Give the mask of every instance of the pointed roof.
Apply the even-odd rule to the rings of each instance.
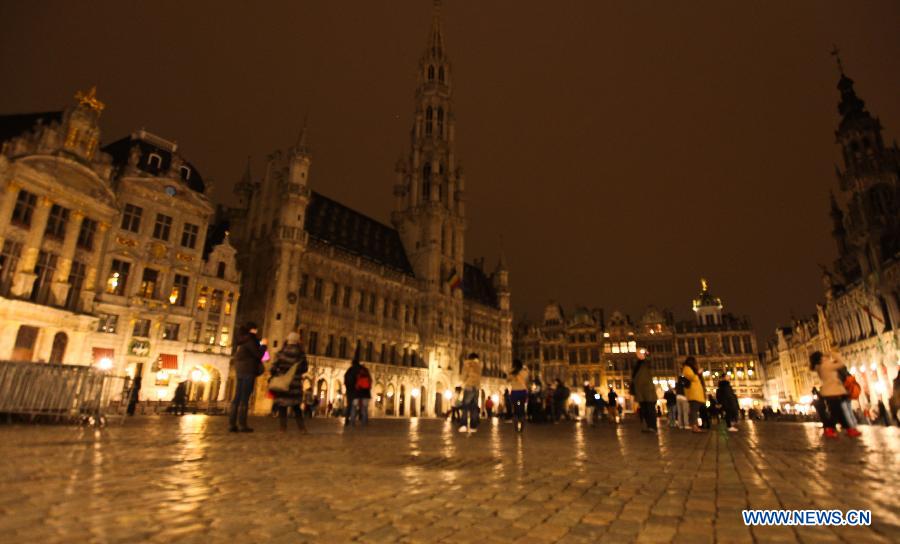
[[[295,154],[309,156],[311,152],[308,143],[308,114],[304,116],[303,124],[296,143],[292,149]]]
[[[432,23],[426,47],[425,58],[435,58],[439,59],[444,57],[444,41],[442,28],[441,9],[441,0],[433,0]]]

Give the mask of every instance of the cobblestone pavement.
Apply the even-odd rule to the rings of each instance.
[[[815,424],[743,423],[739,434],[715,432],[699,435],[663,428],[658,436],[640,433],[636,422],[590,427],[577,423],[528,427],[520,437],[508,423],[483,423],[477,434],[461,435],[439,420],[373,420],[367,429],[345,428],[336,420],[313,420],[308,435],[278,432],[275,420],[258,418],[253,434],[228,434],[225,418],[200,416],[136,418],[101,429],[55,426],[0,425],[0,541],[41,542],[365,542],[707,542],[900,542],[900,491],[896,482],[900,461],[900,428],[864,427],[862,439],[825,442]],[[871,509],[872,527],[795,528],[744,527],[740,512],[743,508],[809,508]]]

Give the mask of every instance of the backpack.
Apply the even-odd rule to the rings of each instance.
[[[367,368],[361,367],[357,373],[354,386],[356,391],[362,391],[371,389],[371,377]]]
[[[686,377],[682,375],[678,379],[678,383],[682,388],[686,390],[690,388],[691,384],[691,380]]]
[[[852,400],[858,399],[861,393],[861,387],[854,376],[850,373],[847,378],[844,380],[843,385],[847,391],[848,397]]]

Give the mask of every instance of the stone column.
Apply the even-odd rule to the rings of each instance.
[[[65,235],[58,261],[58,266],[51,287],[54,302],[58,305],[64,304],[70,288],[68,279],[71,269],[75,253],[76,244],[84,216],[80,211],[73,211],[70,216],[70,220]]]
[[[12,294],[17,297],[26,297],[30,295],[36,276],[34,269],[40,250],[52,203],[48,197],[39,197],[32,219],[30,229],[26,237],[21,257],[13,281]]]
[[[99,269],[102,265],[100,248],[105,246],[106,234],[109,228],[109,224],[105,223],[98,223],[98,231],[95,235],[95,244],[89,261],[86,265],[84,284],[80,295],[81,301],[81,310],[85,312],[91,312],[93,308],[93,303],[98,290],[97,280]]]

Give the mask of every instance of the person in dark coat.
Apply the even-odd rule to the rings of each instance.
[[[368,369],[360,362],[359,350],[356,351],[350,367],[345,374],[344,381],[348,388],[348,394],[352,390],[352,397],[351,410],[349,420],[350,424],[355,424],[355,421],[358,417],[362,426],[366,425],[368,421],[368,406],[371,396],[372,377]]]
[[[139,395],[142,383],[142,375],[138,375],[133,379],[129,393],[129,400],[127,408],[127,413],[129,416],[133,416],[135,412],[136,406],[139,400]]]
[[[677,394],[673,388],[668,388],[664,393],[663,397],[666,403],[667,408],[668,422],[669,427],[677,427]]]
[[[566,404],[570,396],[570,391],[561,380],[557,379],[556,381],[556,385],[553,391],[551,400],[552,404],[552,410],[554,422],[556,422],[563,418],[570,420],[571,418],[566,409]]]
[[[187,382],[186,380],[179,383],[174,393],[172,401],[173,411],[176,415],[184,415],[186,410],[187,396]]]
[[[739,408],[738,398],[730,383],[727,379],[721,379],[718,384],[718,388],[716,394],[716,399],[721,406],[724,413],[727,427],[729,432],[737,432],[738,430],[735,424],[738,418]]]
[[[288,413],[289,409],[294,412],[298,428],[303,434],[307,432],[304,422],[301,406],[303,394],[303,375],[308,371],[308,365],[305,353],[302,346],[300,334],[293,332],[288,335],[284,346],[278,353],[270,369],[270,379],[287,374],[297,364],[297,368],[287,391],[270,391],[273,396],[273,406],[279,417],[280,430],[286,431]]]
[[[638,403],[640,416],[642,424],[641,432],[657,432],[657,420],[655,410],[657,399],[657,394],[655,386],[652,381],[651,361],[647,358],[648,352],[642,348],[636,354],[637,360],[633,369],[631,379],[634,399]]]
[[[256,378],[264,372],[262,359],[266,351],[266,339],[261,340],[257,338],[258,330],[255,323],[249,322],[239,330],[237,338],[237,347],[232,359],[236,380],[236,386],[229,416],[229,431],[234,432],[252,432],[247,423],[249,404],[254,388]]]

